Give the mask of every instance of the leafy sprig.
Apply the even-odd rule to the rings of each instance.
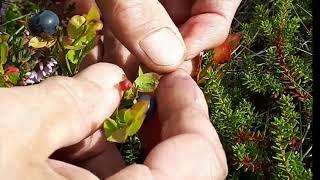
[[[133,136],[138,132],[142,125],[146,117],[146,114],[150,105],[149,105],[147,101],[138,101],[137,103],[137,98],[139,93],[152,93],[156,89],[159,82],[159,76],[155,73],[144,73],[140,67],[139,69],[139,74],[138,78],[134,82],[134,86],[125,92],[123,102],[120,106],[118,110],[114,113],[112,117],[107,119],[104,124],[105,135],[106,135],[108,141],[120,143],[126,142],[127,138]],[[128,106],[131,108],[123,108]]]

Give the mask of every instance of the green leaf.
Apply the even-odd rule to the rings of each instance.
[[[77,64],[79,60],[77,56],[76,55],[76,51],[74,50],[69,50],[66,55],[66,60],[74,64]]]
[[[108,137],[112,135],[112,131],[113,133],[117,128],[117,122],[114,120],[110,118],[106,119],[108,120],[105,120],[104,124],[104,128],[106,136]]]
[[[148,110],[148,103],[143,101],[137,103],[131,108],[129,110],[126,114],[128,115],[125,117],[129,119],[127,120],[132,122],[131,123],[127,130],[128,137],[129,136],[131,136],[137,133],[141,127],[143,123],[146,116],[146,114]]]
[[[135,104],[129,109],[123,109],[116,113],[116,120],[110,119],[110,118],[105,121],[104,124],[105,135],[106,135],[108,141],[120,143],[124,143],[128,137],[133,135],[136,134],[141,127],[145,118],[147,110],[148,110],[148,106],[147,102],[139,102]]]
[[[136,99],[136,98],[138,95],[138,89],[136,88],[132,88],[128,90],[124,93],[124,99],[127,100],[131,100]]]
[[[0,75],[0,87],[6,87],[6,84],[4,79],[2,75]]]
[[[9,39],[9,35],[3,34],[4,35],[0,35],[0,59],[1,71],[0,73],[3,73],[3,69],[2,65],[6,63],[7,61],[8,52],[9,46],[8,48],[8,43],[7,43]]]
[[[124,143],[126,141],[127,137],[126,130],[124,129],[119,129],[116,121],[109,118],[104,122],[104,126],[105,134],[107,138],[107,140],[111,142]]]
[[[118,129],[114,131],[111,136],[110,136],[106,139],[111,142],[120,143],[124,143],[128,137],[126,133],[126,129]]]
[[[18,71],[17,73],[9,74],[8,77],[9,80],[12,84],[17,85],[17,84],[20,79],[20,74]]]
[[[56,39],[46,39],[39,37],[35,37],[31,38],[29,42],[29,46],[30,46],[37,49],[44,48],[44,47],[49,48],[53,46],[57,41]]]
[[[142,66],[139,66],[138,77],[142,76],[144,73],[141,67]]]
[[[7,43],[10,37],[10,36],[6,34],[2,34],[1,36],[0,34],[0,43]]]
[[[100,13],[98,7],[94,6],[92,6],[87,16],[86,17],[88,28],[89,30],[94,31],[98,31],[102,29],[103,27],[103,25],[100,19]]]
[[[90,51],[91,53],[91,51],[95,46],[96,45],[95,42],[95,36],[90,39],[92,40],[88,39],[89,40],[90,40],[83,49],[82,52],[81,59],[83,59]]]
[[[99,21],[100,19],[100,15],[99,10],[97,6],[93,5],[90,9],[88,13],[85,18],[86,18],[86,19],[88,23],[92,21]]]
[[[159,79],[160,79],[159,75],[155,73],[145,73],[147,74],[142,74],[135,80],[135,84],[137,85],[139,93],[140,92],[146,93],[155,91],[159,83]],[[140,75],[140,72],[139,73]]]
[[[8,44],[6,43],[0,43],[0,62],[1,66],[7,62],[8,50]]]
[[[84,16],[76,15],[72,17],[68,23],[67,30],[68,34],[72,39],[76,39],[79,38],[84,31],[85,30],[85,26],[86,18]]]

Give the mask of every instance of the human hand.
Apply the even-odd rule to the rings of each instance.
[[[130,0],[96,0],[104,19],[104,54],[102,60],[116,64],[123,68],[129,77],[135,77],[140,61],[153,71],[162,72],[169,72],[179,67],[183,68],[188,72],[192,72],[192,65],[191,61],[187,61],[180,67],[181,63],[185,60],[189,60],[198,55],[201,51],[215,47],[223,43],[227,36],[236,10],[242,0],[152,0],[146,1],[140,0],[136,1]],[[82,1],[78,0],[73,0],[69,2],[76,2],[77,9],[77,13],[86,13],[95,1],[91,0]]]
[[[116,85],[123,79],[124,73],[120,68],[114,65],[104,63],[91,66],[73,78],[63,77],[54,77],[50,78],[38,85],[30,86],[26,87],[0,88],[0,100],[1,98],[0,111],[1,116],[0,125],[1,129],[0,134],[0,169],[1,179],[65,179],[62,177],[69,177],[68,173],[72,173],[71,177],[74,179],[89,179],[93,176],[87,171],[78,167],[48,158],[57,149],[75,144],[86,138],[83,142],[91,141],[91,145],[94,145],[96,137],[103,134],[96,130],[101,126],[105,118],[111,115],[117,107],[121,98],[121,94]],[[63,167],[64,172],[60,172],[55,171],[55,167]],[[117,156],[120,154],[108,148],[109,152],[115,152]],[[82,144],[82,151],[87,147]],[[88,157],[92,152],[87,151]],[[117,167],[116,162],[113,167]]]
[[[89,140],[83,145],[75,145],[75,147],[62,149],[57,152],[54,157],[67,162],[72,162],[88,170],[101,179],[113,180],[132,179],[171,179],[175,180],[182,179],[199,179],[203,180],[208,179],[224,179],[227,174],[227,166],[225,154],[218,136],[209,119],[207,105],[204,97],[200,89],[187,73],[182,70],[178,70],[162,78],[155,94],[157,100],[158,110],[156,118],[144,122],[143,126],[139,133],[139,135],[146,158],[143,164],[137,164],[125,167],[123,164],[123,159],[114,151],[110,151],[111,146],[105,147],[105,137],[101,136],[96,136],[94,143]],[[86,152],[94,152],[89,159],[84,157],[88,156]]]
[[[226,176],[227,170],[225,155],[218,137],[208,118],[207,107],[202,93],[193,80],[183,71],[178,71],[167,76],[162,79],[156,94],[158,101],[159,121],[152,121],[145,125],[156,129],[142,129],[142,140],[152,149],[148,155],[143,165],[134,165],[126,167],[119,153],[114,145],[106,142],[102,132],[98,130],[106,117],[110,116],[117,106],[122,96],[116,85],[123,79],[123,71],[115,65],[100,63],[89,67],[73,78],[61,77],[52,77],[38,85],[23,87],[15,87],[8,89],[0,89],[0,97],[1,101],[0,108],[1,119],[0,124],[0,169],[1,179],[78,179],[111,179],[217,179],[222,179]],[[70,161],[54,160],[51,154],[59,149],[55,159],[64,157]],[[188,93],[181,93],[186,88],[188,89]]]

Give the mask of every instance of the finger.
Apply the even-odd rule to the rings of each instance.
[[[187,73],[181,70],[177,71],[163,78],[157,90],[157,97],[159,116],[161,123],[161,134],[160,138],[161,143],[154,148],[149,154],[145,162],[150,168],[158,171],[160,177],[165,178],[163,175],[169,174],[181,178],[191,177],[212,178],[223,178],[227,175],[225,173],[227,168],[225,154],[218,136],[209,119],[208,112],[208,108],[203,94],[197,85]],[[171,159],[171,166],[176,168],[169,168],[166,164],[165,159]],[[203,163],[200,166],[199,162]]]
[[[175,24],[179,26],[185,22],[190,18],[191,14],[191,10],[193,3],[194,5],[194,0],[173,0],[175,1],[169,0],[160,0],[160,1],[163,5],[174,22]]]
[[[148,155],[144,163],[144,175],[150,174],[155,179],[224,179],[227,175],[227,166],[225,154],[217,134],[209,120],[207,107],[204,96],[198,86],[190,77],[187,73],[181,70],[177,71],[161,79],[159,86],[156,93],[158,105],[160,127],[160,143],[154,147]],[[116,174],[120,177],[125,177],[130,169],[128,168]],[[148,137],[144,137],[143,142],[151,137],[150,133]],[[170,166],[168,166],[168,159],[170,159]]]
[[[159,87],[157,90],[157,100],[159,107],[158,109],[159,113],[159,118],[162,124],[162,141],[168,138],[179,134],[190,133],[198,134],[208,140],[214,144],[218,143],[220,147],[220,142],[218,137],[209,119],[208,110],[207,104],[204,96],[202,92],[198,86],[195,82],[184,70],[178,70],[170,75],[163,78],[160,83]],[[185,91],[186,88],[189,91]]]
[[[210,49],[219,45],[224,42],[227,37],[234,15],[241,1],[242,0],[232,0],[228,1],[224,0],[197,0],[192,8],[191,17],[187,22],[181,26],[180,31],[182,33],[187,49],[187,53],[186,58],[190,59],[196,56],[203,50]]]
[[[29,143],[38,148],[49,154],[60,148],[72,145],[89,136],[99,128],[105,119],[111,115],[118,105],[120,101],[122,92],[120,92],[117,85],[123,79],[124,75],[123,71],[118,67],[114,65],[104,63],[100,63],[89,67],[73,78],[61,77],[54,77],[50,78],[38,85],[27,87],[19,87],[8,89],[1,89],[1,99],[13,105],[16,108],[13,110],[9,109],[2,104],[0,111],[3,117],[6,117],[14,122],[21,122],[20,119],[27,119],[33,122],[19,125],[22,128],[28,129],[28,131],[23,131],[18,136],[33,137],[31,142],[20,142],[21,145],[29,147]],[[12,131],[8,129],[8,133]],[[29,105],[25,106],[26,102]]]
[[[105,149],[105,151],[94,157],[78,164],[79,166],[91,171],[93,173],[101,179],[103,179],[113,175],[122,169],[125,168],[126,165],[124,161],[121,157],[121,155],[116,146],[109,146],[109,147]]]
[[[83,169],[73,165],[65,163],[65,162],[49,159],[48,162],[49,167],[54,171],[62,176],[66,179],[75,180],[98,180],[100,179],[87,170]]]
[[[50,157],[53,159],[64,161],[71,163],[76,163],[83,162],[96,156],[111,148],[113,148],[113,144],[109,142],[106,142],[104,131],[100,129],[90,136],[86,138],[80,142],[74,145],[64,148],[58,150]],[[121,155],[120,157],[117,157],[117,158],[121,159]]]
[[[96,4],[95,0],[63,0],[63,5],[66,6],[74,4],[76,6],[74,6],[75,8],[73,13],[75,14],[79,14],[80,15],[85,14],[89,11],[92,6],[92,5],[96,5]]]
[[[103,14],[106,24],[109,24],[112,31],[124,46],[148,67],[153,70],[161,72],[166,72],[171,71],[178,67],[182,62],[184,58],[185,46],[183,40],[179,31],[161,4],[156,0],[143,1],[141,0],[137,1],[131,0],[105,0]]]
[[[120,153],[114,144],[107,141],[104,134],[104,131],[101,129],[96,132],[92,135],[79,143],[70,147],[64,148],[57,151],[50,158],[70,163],[88,170],[94,174],[101,179],[105,178],[114,174],[125,167],[125,163]]]

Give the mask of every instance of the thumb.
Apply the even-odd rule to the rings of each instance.
[[[117,86],[124,76],[123,70],[114,65],[103,63],[99,63],[89,67],[73,78],[65,77],[55,77],[49,78],[41,84],[28,87],[16,87],[9,89],[1,89],[0,99],[5,103],[0,103],[0,113],[3,118],[17,123],[22,131],[18,133],[20,137],[33,137],[33,147],[43,149],[48,156],[57,149],[75,144],[92,134],[100,127],[104,120],[112,114],[117,107],[121,99],[122,94],[119,90]],[[28,123],[21,124],[21,119],[27,119]],[[28,146],[28,142],[17,142]],[[8,104],[14,108],[14,111],[8,108]],[[26,141],[26,139],[18,138],[16,140]]]
[[[119,41],[134,55],[152,70],[160,72],[167,72],[175,70],[184,60],[185,47],[183,39],[179,31],[165,9],[158,0],[103,0],[101,4],[101,11],[103,14],[106,25],[110,25],[110,28]]]

